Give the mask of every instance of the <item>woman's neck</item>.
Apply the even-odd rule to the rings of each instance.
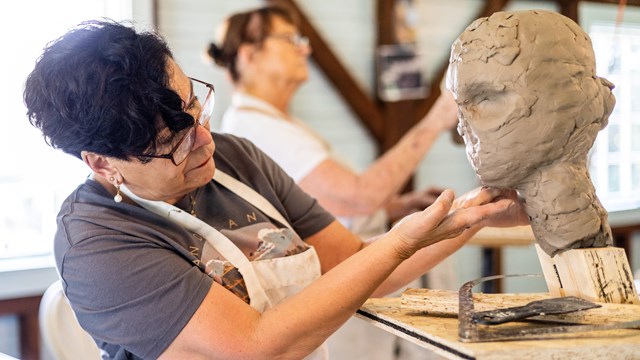
[[[258,82],[250,84],[241,84],[236,86],[236,90],[260,99],[270,104],[283,113],[289,116],[289,105],[299,85],[290,85],[280,84],[280,85],[265,81],[263,82]]]

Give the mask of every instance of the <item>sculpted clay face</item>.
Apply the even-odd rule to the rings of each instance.
[[[495,12],[491,17],[478,19],[467,28],[453,44],[446,86],[453,92],[459,107],[459,132],[465,140],[467,155],[483,185],[502,188],[516,188],[524,200],[538,244],[550,255],[569,248],[600,247],[612,244],[606,212],[597,198],[587,170],[587,154],[594,142],[598,131],[605,127],[615,103],[611,83],[595,75],[595,57],[589,37],[574,21],[557,13],[544,11]]]

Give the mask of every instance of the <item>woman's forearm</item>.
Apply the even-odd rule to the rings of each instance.
[[[410,282],[429,271],[439,263],[462,247],[479,229],[468,229],[462,234],[454,238],[442,241],[424,248],[418,251],[412,256],[397,267],[390,275],[373,293],[371,297],[380,297],[385,296],[404,287]]]

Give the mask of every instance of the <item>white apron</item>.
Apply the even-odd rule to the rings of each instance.
[[[208,241],[211,246],[237,268],[242,275],[250,298],[250,306],[257,310],[262,312],[276,305],[284,299],[297,293],[321,276],[320,265],[316,250],[312,247],[301,253],[285,257],[262,260],[250,261],[234,243],[217,230],[206,223],[185,211],[165,202],[148,200],[138,197],[122,184],[121,191],[138,204],[146,209],[182,226],[189,231],[199,234]],[[213,179],[220,184],[257,208],[271,218],[278,221],[291,229],[290,225],[272,204],[258,193],[246,185],[217,169],[216,170]],[[327,346],[324,344],[304,359],[308,360],[328,360]]]

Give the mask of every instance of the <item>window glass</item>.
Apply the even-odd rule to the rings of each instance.
[[[631,187],[633,191],[640,191],[640,163],[633,163],[632,166],[632,182]]]
[[[614,123],[610,123],[608,127],[608,151],[611,152],[616,152],[620,151],[620,142],[619,125],[618,125]]]
[[[640,151],[640,124],[632,124],[631,129],[631,151],[635,153]]]
[[[607,125],[598,135],[595,146],[590,155],[590,172],[599,198],[608,211],[614,211],[640,208],[640,99],[637,95],[640,90],[640,7],[626,6],[622,22],[616,22],[618,6],[592,3],[590,4],[581,4],[581,24],[588,32],[593,42],[597,66],[597,74],[610,80],[615,86],[616,105]]]
[[[608,189],[610,193],[620,192],[620,169],[618,165],[609,165],[608,168]]]
[[[47,43],[81,21],[106,17],[121,19],[131,18],[131,0],[64,0],[48,1],[23,0],[11,2],[11,11],[0,12],[0,31],[3,49],[2,64],[0,68],[0,96],[3,113],[3,129],[0,133],[0,149],[4,162],[0,169],[0,190],[4,203],[0,210],[0,259],[12,257],[50,253],[58,208],[64,199],[88,174],[88,168],[78,159],[47,146],[38,129],[31,126],[27,118],[22,96],[24,81]]]

